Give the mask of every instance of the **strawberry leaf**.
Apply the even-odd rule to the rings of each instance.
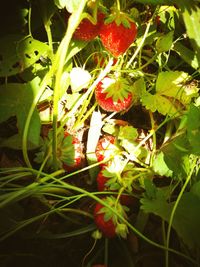
[[[119,141],[120,140],[126,139],[132,141],[130,140],[135,140],[138,136],[138,134],[137,129],[132,126],[120,126],[118,137]]]
[[[200,230],[199,226],[200,222],[200,215],[199,211],[200,199],[199,191],[196,189],[195,194],[191,192],[184,193],[178,205],[172,222],[172,226],[184,242],[186,244],[191,248],[195,248],[200,247],[200,240],[199,238],[200,234]],[[169,203],[167,202],[166,195],[163,189],[157,189],[156,192],[155,197],[151,199],[145,196],[141,200],[141,208],[144,212],[149,213],[153,213],[156,215],[161,217],[165,221],[169,222],[170,216],[175,202]]]
[[[171,49],[173,42],[173,38],[174,32],[172,31],[162,36],[158,37],[158,38],[156,42],[156,49],[158,53],[161,53],[166,52]]]
[[[22,72],[29,67],[39,60],[41,56],[45,57],[48,55],[49,51],[49,46],[46,44],[37,40],[32,38],[31,36],[27,37],[20,35],[13,34],[9,34],[0,39],[0,46],[1,64],[0,73],[0,77],[6,77],[17,74]]]
[[[1,98],[0,107],[0,122],[6,121],[8,119],[12,116],[17,116],[17,123],[19,135],[22,137],[28,113],[32,104],[37,93],[40,88],[39,86],[40,80],[39,78],[36,78],[30,82],[25,84],[15,83],[10,83],[0,86],[0,100]],[[28,141],[29,141],[34,145],[39,145],[40,139],[40,127],[41,127],[39,114],[36,108],[32,117],[29,129],[28,137]]]
[[[155,157],[153,161],[152,167],[156,174],[157,173],[159,175],[167,177],[172,177],[172,172],[168,167],[166,163],[165,164],[164,156],[163,152],[159,152]]]
[[[186,126],[187,132],[187,137],[190,144],[192,148],[192,151],[191,151],[193,154],[200,155],[200,149],[199,151],[200,145],[200,107],[197,107],[193,105],[191,105],[189,111],[187,115],[187,122]]]
[[[173,99],[168,99],[165,97],[161,95],[157,94],[153,95],[147,92],[142,96],[142,103],[146,108],[147,109],[152,111],[153,112],[157,111],[163,115],[165,115],[167,114],[171,116],[179,112],[178,108],[174,105],[173,104]]]
[[[189,76],[187,73],[179,71],[166,71],[168,72],[163,72],[159,73],[156,83],[156,92],[162,95],[175,98],[176,99],[181,103],[184,105],[189,104],[191,101],[192,97],[196,96],[198,91],[198,88],[194,86],[190,88],[186,85],[187,80],[188,82]]]
[[[180,113],[180,111],[190,103],[193,97],[197,96],[198,90],[197,86],[190,86],[185,83],[189,80],[189,76],[187,73],[178,71],[167,71],[159,73],[156,83],[156,93],[153,95],[146,91],[142,93],[141,99],[142,103],[145,107],[153,112],[157,111],[163,115],[167,115],[171,116]]]

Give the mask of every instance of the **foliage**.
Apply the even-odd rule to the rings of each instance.
[[[6,7],[0,18],[4,27],[0,34],[0,207],[2,216],[0,223],[0,266],[27,266],[30,262],[36,266],[53,266],[54,262],[59,265],[82,266],[92,267],[98,261],[110,267],[123,266],[198,266],[200,247],[200,212],[200,98],[199,94],[200,76],[199,70],[200,60],[200,39],[199,0],[114,0],[110,1],[64,0],[48,0],[24,1],[13,3],[14,12]],[[118,26],[113,19],[134,23],[136,38],[115,57],[108,48],[101,39],[103,25],[107,25],[115,32]],[[112,101],[114,105],[130,95],[130,104],[121,110],[105,109],[98,101],[96,92],[99,84],[111,80],[112,84],[101,88],[104,101]],[[105,238],[105,231],[94,219],[94,206],[102,207],[101,222],[106,224],[112,219],[116,228],[112,239]],[[96,32],[95,38],[78,40],[73,36],[83,18]],[[101,174],[102,190],[98,191],[97,176]],[[53,262],[51,251],[59,251]],[[27,240],[35,248],[26,249]],[[116,34],[115,41],[125,42]],[[102,22],[98,21],[98,14],[102,15]],[[44,252],[47,263],[43,262]],[[132,201],[125,205],[127,199]],[[40,241],[35,246],[36,239]],[[12,256],[10,253],[12,241]]]

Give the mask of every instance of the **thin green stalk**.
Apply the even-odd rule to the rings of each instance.
[[[166,245],[165,262],[165,267],[169,267],[169,246],[171,230],[174,217],[175,213],[180,201],[187,186],[190,181],[195,168],[198,158],[197,156],[195,161],[194,159],[190,172],[183,186],[182,187],[180,192],[174,205],[169,219],[169,223],[166,238]]]
[[[28,17],[28,33],[31,37],[32,36],[31,27],[31,13],[32,9],[31,6],[31,2],[29,2],[29,6]]]
[[[50,21],[49,21],[43,26],[45,26],[46,34],[47,32],[48,43],[50,50],[52,53],[53,55],[53,46],[52,35],[50,25]]]
[[[151,23],[151,19],[147,24],[146,29],[144,33],[143,37],[140,43],[135,51],[135,52],[128,62],[126,66],[126,69],[128,69],[138,54],[142,48],[144,44],[146,38],[150,28]]]
[[[22,151],[25,163],[29,168],[32,168],[32,166],[29,159],[28,152],[27,144],[28,140],[28,135],[31,119],[36,107],[39,100],[46,89],[46,86],[51,83],[51,81],[53,73],[53,68],[51,68],[44,78],[40,85],[40,89],[36,96],[34,98],[31,106],[28,113],[24,128],[22,140]]]
[[[84,94],[81,97],[76,103],[72,109],[67,113],[65,119],[64,117],[63,121],[61,125],[61,128],[58,129],[58,133],[66,123],[68,119],[72,117],[76,113],[78,109],[84,102],[88,97],[95,89],[97,85],[110,71],[112,67],[113,63],[113,59],[111,58],[108,63],[104,70],[102,70],[97,78]]]
[[[68,26],[67,31],[62,41],[61,42],[55,57],[55,65],[57,66],[56,70],[57,69],[55,77],[55,84],[53,98],[53,103],[54,107],[53,112],[53,140],[52,145],[53,161],[53,165],[56,170],[57,164],[57,128],[58,112],[58,108],[60,92],[60,82],[62,77],[64,66],[66,63],[66,58],[70,42],[72,38],[73,34],[81,20],[81,14],[82,14],[87,1],[88,0],[84,0],[80,2],[80,3],[77,10],[71,15],[68,22]]]
[[[155,122],[154,119],[153,114],[150,110],[149,113],[151,124],[151,126],[152,130],[155,130],[155,131],[153,131],[153,136],[152,134],[153,143],[152,154],[151,152],[150,166],[152,166],[154,158],[154,153],[155,155],[157,145],[156,144],[156,135]]]
[[[141,66],[134,70],[137,71],[142,70],[143,69],[149,65],[154,62],[157,57],[157,55],[156,53],[153,57],[148,60],[145,64]]]
[[[180,252],[173,249],[169,248],[169,246],[164,246],[153,241],[145,236],[139,231],[129,222],[120,214],[119,214],[117,210],[109,205],[102,199],[98,197],[93,193],[89,192],[84,189],[74,186],[63,181],[59,178],[57,178],[49,174],[43,173],[40,174],[44,176],[40,182],[43,183],[47,182],[49,179],[57,181],[60,184],[65,188],[74,192],[79,192],[77,193],[86,194],[84,195],[91,198],[95,201],[101,204],[106,207],[114,214],[124,223],[137,235],[145,241],[150,244],[160,249],[166,250],[182,257],[195,264],[196,266],[197,262],[188,256]],[[6,199],[0,206],[4,206],[2,204],[7,204],[12,200],[17,200],[19,196],[23,197],[23,194],[27,195],[27,193],[29,194],[32,192],[38,192],[40,184],[34,182],[21,190],[17,192],[8,199]],[[37,175],[38,171],[34,169],[29,170],[34,174]],[[189,179],[192,174],[192,171],[189,177]]]

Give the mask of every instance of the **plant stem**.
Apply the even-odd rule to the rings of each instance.
[[[166,245],[165,262],[165,267],[169,267],[169,249],[170,235],[173,221],[176,210],[180,201],[187,186],[190,181],[195,168],[198,158],[197,156],[195,161],[194,159],[192,166],[191,167],[190,173],[189,173],[187,178],[183,186],[182,187],[180,192],[174,205],[169,219],[169,223],[166,238]]]
[[[141,50],[143,46],[148,33],[150,28],[151,23],[151,19],[147,24],[146,29],[144,33],[143,37],[140,43],[135,51],[135,52],[128,62],[126,66],[126,69],[128,69],[138,54],[140,50]]]
[[[53,162],[53,166],[56,170],[57,166],[57,127],[58,113],[58,109],[60,90],[60,83],[62,76],[67,54],[70,42],[72,38],[72,36],[78,25],[81,19],[81,15],[83,12],[87,0],[83,0],[78,7],[78,8],[70,17],[68,23],[68,27],[65,35],[62,41],[61,42],[59,47],[55,56],[55,61],[54,65],[55,65],[57,70],[56,72],[55,81],[55,85],[53,99],[53,103],[54,107],[53,112],[53,140],[52,144]]]

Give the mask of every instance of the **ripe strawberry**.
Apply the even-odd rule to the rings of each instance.
[[[98,174],[96,179],[98,191],[109,191],[118,192],[121,187],[119,183],[117,181],[117,175],[116,175],[113,173],[109,173],[109,167],[105,167],[107,168],[102,168],[102,169]],[[134,199],[131,195],[125,194],[121,194],[120,197],[120,202],[122,205],[129,206],[133,204],[134,203]],[[117,195],[116,196],[117,198]]]
[[[82,162],[82,146],[80,140],[76,137],[72,135],[67,132],[64,132],[64,137],[60,152],[61,152],[60,157],[60,159],[63,163],[63,168],[67,171],[75,170],[76,169],[81,166]]]
[[[103,173],[103,169],[98,173],[97,177],[96,182],[97,180],[97,185],[98,191],[105,191],[108,189],[108,185],[107,187],[106,184],[108,181],[108,177],[105,177]]]
[[[74,33],[73,38],[78,40],[89,41],[93,40],[93,39],[99,35],[99,32],[105,16],[103,13],[99,12],[97,15],[97,23],[95,24],[93,24],[90,20],[86,18],[82,20],[77,28]]]
[[[95,153],[97,158],[97,161],[100,162],[104,160],[108,159],[112,156],[113,156],[119,152],[119,148],[115,143],[116,138],[114,136],[110,135],[104,135],[104,136],[100,138],[97,144]],[[102,167],[107,165],[107,163],[103,163],[99,165]]]
[[[110,24],[108,19],[108,23],[105,22],[102,26],[100,32],[100,38],[103,45],[114,57],[117,57],[122,54],[126,52],[130,45],[135,41],[137,33],[137,28],[135,23],[127,18],[126,14],[120,13],[120,15],[111,15],[113,18],[116,16],[116,19],[111,19],[111,23]]]
[[[102,204],[98,203],[97,203],[94,210],[94,219],[96,224],[99,229],[106,237],[111,238],[115,236],[116,235],[115,226],[114,222],[113,221],[111,217],[109,220],[105,220],[105,213],[102,213],[101,210],[104,206]]]
[[[116,236],[117,235],[119,235],[125,238],[127,233],[127,228],[125,224],[120,223],[116,215],[108,208],[99,203],[96,203],[94,210],[94,219],[95,223],[100,231],[102,232],[105,237],[112,238]],[[110,206],[114,208],[117,208],[117,211],[124,217],[126,217],[125,208],[119,203],[116,204],[116,199],[112,197],[107,197],[102,199]]]
[[[133,97],[131,91],[131,87],[128,83],[126,79],[122,78],[114,78],[106,77],[101,81],[100,81],[96,87],[95,92],[95,94],[96,100],[100,107],[106,111],[111,112],[120,112],[126,110],[131,106]]]

